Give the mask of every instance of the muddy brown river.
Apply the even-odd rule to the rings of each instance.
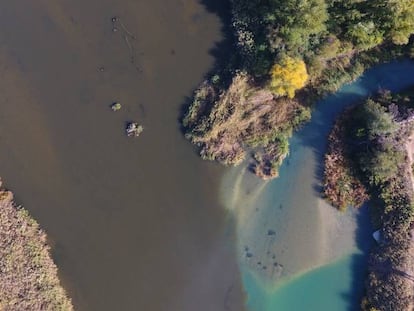
[[[178,122],[182,105],[215,61],[211,51],[223,38],[221,21],[214,8],[221,1],[167,0],[16,0],[0,2],[0,173],[7,187],[15,192],[18,203],[24,205],[48,233],[63,284],[67,288],[77,310],[93,310],[198,311],[243,310],[243,299],[234,247],[234,236],[229,217],[218,201],[218,186],[222,171],[220,167],[200,160],[192,146],[182,136]],[[145,129],[140,138],[128,138],[124,133],[125,123],[131,119],[144,125]],[[112,112],[109,105],[115,101],[122,103],[121,111]],[[110,21],[113,16],[120,17],[114,22]]]

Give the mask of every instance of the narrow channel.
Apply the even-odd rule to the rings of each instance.
[[[350,209],[346,214],[336,210],[321,199],[321,184],[323,165],[323,158],[326,148],[328,135],[337,116],[347,106],[358,102],[381,89],[397,92],[414,84],[414,62],[408,60],[380,65],[368,71],[358,80],[341,88],[338,92],[324,99],[316,105],[311,121],[292,137],[290,155],[285,161],[280,170],[280,177],[270,182],[260,181],[242,167],[228,170],[222,182],[222,198],[224,205],[233,212],[237,228],[239,260],[248,297],[248,306],[251,311],[328,310],[344,311],[358,310],[364,290],[367,254],[373,242],[369,216],[366,206],[357,211]]]

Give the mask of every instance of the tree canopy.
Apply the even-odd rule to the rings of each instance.
[[[269,60],[286,55],[296,58],[302,58],[307,63],[312,60],[319,49],[330,38],[338,38],[342,47],[359,51],[369,50],[385,42],[401,45],[408,44],[410,36],[414,33],[414,1],[410,0],[268,0],[233,0],[233,23],[241,50],[242,62],[245,68],[256,76],[265,76],[273,65]],[[337,50],[337,55],[348,51],[342,48]]]
[[[287,95],[289,98],[293,98],[296,90],[300,89],[305,86],[308,76],[305,63],[299,59],[295,59],[291,57],[285,57],[278,63],[277,63],[272,67],[271,72],[270,88],[276,95],[283,96]]]

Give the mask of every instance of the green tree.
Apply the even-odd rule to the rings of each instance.
[[[392,116],[387,112],[386,108],[371,99],[370,99],[363,105],[363,109],[362,113],[365,120],[365,125],[369,139],[373,139],[380,136],[393,134],[397,128]]]
[[[380,21],[380,27],[385,30],[387,37],[395,44],[407,44],[409,40],[410,35],[414,33],[414,0],[375,0],[373,9],[377,14],[377,16]]]
[[[326,31],[326,22],[328,18],[327,8],[325,0],[291,0],[287,1],[279,0],[272,0],[269,11],[263,18],[268,22],[267,29],[277,29],[277,31],[269,31],[268,36],[271,46],[276,49],[284,48],[289,51],[295,52],[299,52],[307,49],[309,45],[309,40],[311,36],[319,35]]]
[[[367,50],[372,48],[382,43],[383,39],[383,35],[377,28],[373,21],[368,21],[366,22],[359,22],[350,26],[346,34],[349,39],[354,43],[356,47],[363,50]]]

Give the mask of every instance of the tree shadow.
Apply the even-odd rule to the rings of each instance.
[[[216,73],[220,73],[220,79],[224,84],[228,84],[232,77],[232,68],[238,61],[238,54],[235,48],[235,40],[231,23],[231,4],[229,0],[199,0],[206,10],[206,11],[219,17],[221,25],[221,30],[222,37],[220,41],[215,43],[213,47],[209,50],[209,54],[214,58],[214,65],[206,73],[200,83],[204,80]],[[182,120],[193,100],[193,96],[194,92],[197,88],[191,91],[191,95],[185,97],[179,110],[178,121],[180,125],[180,129],[182,133],[185,133],[185,129],[182,124]]]
[[[213,67],[212,71],[221,70],[221,68],[226,68],[229,61],[234,53],[234,49],[233,49],[235,41],[231,24],[232,17],[231,16],[231,4],[229,0],[200,0],[200,3],[205,7],[207,11],[218,16],[220,20],[221,24],[221,32],[223,37],[221,41],[216,43],[215,45],[209,52],[215,59],[215,64]]]
[[[372,232],[373,230],[371,225],[368,204],[369,206],[369,202],[359,209],[357,217],[356,243],[360,253],[353,255],[351,261],[351,286],[349,291],[345,293],[341,293],[341,295],[348,305],[348,311],[360,310],[360,306],[365,293],[365,285],[368,274],[368,260],[370,251],[374,245],[374,240],[372,237]]]

